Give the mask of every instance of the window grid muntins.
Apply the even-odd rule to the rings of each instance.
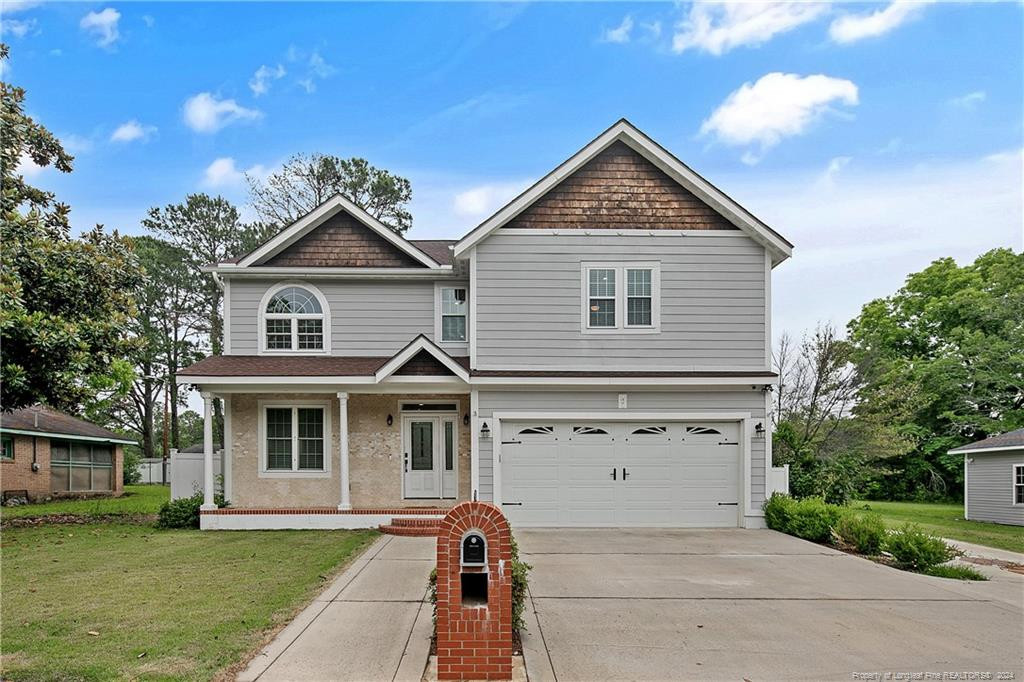
[[[265,320],[265,350],[302,350],[319,351],[324,349],[324,311],[319,301],[309,290],[296,286],[290,286],[282,289],[273,295],[264,312]]]
[[[659,327],[658,302],[659,275],[657,263],[583,263],[584,276],[583,281],[586,289],[585,306],[583,313],[583,331],[589,330],[608,332],[622,331],[639,332],[657,332]]]
[[[612,269],[594,268],[589,271],[589,326],[597,328],[614,328],[616,324],[616,271]]]
[[[459,342],[466,341],[467,296],[465,288],[457,287],[446,287],[441,289],[441,342]]]
[[[10,460],[14,459],[14,445],[13,438],[8,436],[3,436],[2,441],[2,454],[0,458]]]
[[[266,407],[266,471],[326,471],[325,452],[324,407]]]
[[[112,446],[53,440],[51,444],[51,491],[56,492],[97,491],[109,491],[114,489],[114,463]]]

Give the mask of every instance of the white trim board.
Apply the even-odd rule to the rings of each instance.
[[[58,433],[37,431],[0,427],[0,433],[59,439],[112,443],[128,445],[138,445],[137,441],[125,439],[95,437]]]
[[[339,212],[344,211],[404,253],[429,268],[436,269],[442,266],[417,247],[383,224],[354,203],[340,194],[336,194],[296,221],[239,261],[238,266],[243,268],[262,262],[298,240]]]
[[[741,206],[686,165],[625,119],[621,119],[575,154],[474,229],[455,245],[453,252],[456,259],[497,229],[505,225],[563,180],[614,143],[621,141],[666,173],[673,179],[773,253],[773,262],[778,263],[792,255],[792,245]]]

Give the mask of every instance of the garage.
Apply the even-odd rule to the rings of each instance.
[[[633,526],[734,527],[740,524],[740,430],[738,422],[658,422],[557,421],[503,422],[500,463],[502,508],[514,526]]]

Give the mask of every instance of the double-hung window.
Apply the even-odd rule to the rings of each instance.
[[[286,286],[274,291],[262,312],[263,322],[263,352],[322,352],[326,349],[325,338],[325,327],[329,322],[323,306],[317,295],[307,288],[298,286]]]
[[[584,333],[620,332],[625,333],[659,332],[660,322],[659,300],[660,268],[658,263],[583,263],[583,291],[582,329]]]
[[[440,286],[438,290],[439,316],[437,323],[438,337],[442,343],[463,343],[467,341],[467,333],[468,305],[467,288],[463,287]]]
[[[330,427],[328,407],[324,405],[303,405],[262,405],[263,415],[262,472],[269,475],[311,475],[330,473]]]
[[[1016,464],[1013,468],[1013,500],[1015,505],[1024,505],[1024,465]]]

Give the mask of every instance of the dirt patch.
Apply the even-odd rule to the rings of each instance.
[[[962,561],[978,565],[994,566],[1013,573],[1024,575],[1024,564],[1017,563],[1003,560],[985,558],[968,556],[962,556],[958,558]]]
[[[36,516],[20,517],[5,519],[0,523],[0,528],[7,528],[30,527],[48,525],[80,525],[98,523],[124,523],[141,525],[156,522],[157,514],[111,514],[89,515],[62,513],[55,513]]]

